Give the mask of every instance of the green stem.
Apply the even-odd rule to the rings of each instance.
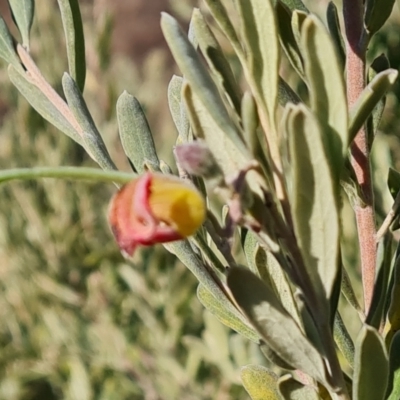
[[[34,167],[32,168],[18,168],[14,169],[0,170],[0,184],[13,180],[26,180],[42,178],[54,178],[78,180],[88,180],[100,182],[107,182],[119,184],[124,184],[136,177],[137,174],[117,171],[106,171],[96,168],[74,167]]]

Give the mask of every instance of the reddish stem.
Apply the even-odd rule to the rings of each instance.
[[[360,248],[361,268],[364,296],[364,302],[365,312],[367,313],[371,304],[375,278],[375,268],[377,250],[375,237],[376,233],[373,192],[372,187],[367,132],[364,126],[357,134],[351,146],[351,161],[366,204],[365,208],[358,206],[355,210]],[[343,0],[343,13],[347,38],[346,51],[347,93],[349,108],[352,107],[360,95],[366,84],[365,75],[365,56],[366,48],[362,42],[363,26],[363,15],[364,11],[363,0]]]

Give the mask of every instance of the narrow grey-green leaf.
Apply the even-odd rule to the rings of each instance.
[[[388,177],[388,188],[394,200],[400,190],[400,173],[397,171],[391,168],[389,168]]]
[[[303,106],[299,105],[290,107],[287,118],[287,129],[289,137],[289,145],[291,157],[292,193],[291,205],[295,231],[298,243],[307,269],[312,282],[321,302],[325,303],[331,296],[338,269],[339,242],[338,189],[333,180],[328,158],[325,151],[320,125],[313,115]]]
[[[278,29],[276,20],[274,6],[270,0],[243,0],[238,0],[238,3],[242,18],[243,30],[246,46],[246,56],[250,72],[250,77],[256,91],[254,94],[257,102],[266,109],[271,130],[275,133],[276,127],[276,112],[278,95],[279,63],[280,56],[279,51]]]
[[[231,104],[238,114],[240,113],[240,107],[241,95],[239,87],[231,68],[218,42],[213,33],[207,24],[199,9],[194,9],[192,17],[192,23],[198,41],[199,47],[206,60],[215,79],[220,89],[227,97]]]
[[[353,400],[371,400],[384,399],[388,378],[389,368],[385,345],[380,335],[375,328],[364,324],[357,339],[355,349],[355,358],[353,380]]]
[[[374,109],[379,102],[386,93],[394,84],[399,72],[393,69],[388,69],[377,74],[375,77],[365,88],[350,112],[349,133],[349,140],[352,141],[359,130],[364,125]]]
[[[299,47],[296,39],[293,32],[292,25],[292,14],[279,0],[276,5],[276,9],[278,24],[279,22],[280,43],[291,64],[300,77],[304,78],[304,71],[303,62]]]
[[[228,39],[230,43],[239,57],[243,57],[243,50],[235,29],[232,22],[229,17],[227,11],[221,1],[222,0],[204,0],[208,6],[213,17],[218,24],[222,31]]]
[[[110,156],[102,138],[94,122],[81,93],[76,83],[69,74],[64,73],[62,80],[63,89],[70,109],[75,117],[83,132],[83,138],[85,147],[88,149],[89,153],[92,157],[100,166],[103,170],[110,170],[117,169]]]
[[[20,60],[16,53],[13,41],[13,38],[3,18],[0,15],[0,57],[7,63],[12,64],[17,71],[21,73],[23,72],[23,68],[22,68]]]
[[[396,400],[400,399],[400,330],[394,336],[390,346],[389,357],[389,377],[387,390],[385,398],[388,400]]]
[[[263,339],[277,355],[290,365],[306,373],[320,382],[326,384],[325,371],[324,363],[321,356],[304,335],[298,325],[284,308],[272,289],[266,285],[255,275],[247,269],[236,267],[229,269],[227,281],[229,287],[236,301]]]
[[[343,266],[342,269],[342,278],[341,289],[342,293],[351,306],[361,315],[362,314],[362,310],[356,295],[353,288],[350,278],[345,268]]]
[[[390,276],[392,253],[392,242],[391,237],[384,236],[379,242],[376,261],[376,275],[372,300],[370,308],[365,322],[379,330],[384,318],[384,310],[388,295],[388,288]]]
[[[347,100],[342,68],[338,59],[335,47],[330,36],[321,21],[315,16],[308,16],[301,26],[301,46],[304,59],[306,76],[310,92],[311,107],[325,131],[323,139],[326,150],[331,160],[331,167],[333,172],[340,175],[349,144]]]
[[[339,20],[337,8],[333,1],[330,1],[327,8],[327,20],[329,31],[335,45],[339,60],[340,64],[342,70],[344,70],[345,62],[346,58],[344,41],[341,33]]]
[[[278,100],[280,105],[285,107],[287,103],[290,103],[297,104],[301,102],[300,98],[289,85],[287,82],[280,77],[279,81],[278,92]]]
[[[334,326],[334,336],[335,342],[351,368],[354,368],[354,354],[355,350],[353,341],[338,311],[335,315]]]
[[[143,110],[138,100],[125,91],[119,97],[116,105],[119,130],[122,145],[126,154],[134,166],[137,171],[141,173],[145,171],[145,166],[148,162],[153,168],[158,170],[160,164],[155,147],[152,134]]]
[[[178,131],[179,135],[181,135],[182,124],[181,119],[182,119],[181,110],[181,95],[183,79],[182,77],[175,75],[174,74],[169,83],[168,88],[168,102],[171,115],[174,123]],[[117,103],[117,111],[118,109],[118,101]]]
[[[276,374],[264,367],[259,365],[248,365],[241,368],[241,378],[244,387],[248,393],[252,400],[280,400],[281,398],[279,394],[277,385],[278,381],[278,377]]]
[[[259,335],[249,324],[244,317],[232,304],[220,289],[212,293],[202,285],[200,284],[197,289],[197,295],[199,300],[203,305],[207,309],[222,323],[253,342],[258,343],[259,341]]]
[[[20,73],[13,65],[9,65],[8,70],[9,77],[11,81],[30,104],[41,116],[52,124],[58,129],[78,143],[83,146],[83,141],[81,137],[78,133],[62,114],[48,98],[33,84],[27,79],[24,73]]]
[[[287,370],[293,370],[294,368],[279,357],[271,348],[265,341],[261,340],[259,346],[260,350],[267,360],[275,366]]]
[[[395,0],[366,0],[366,9],[364,19],[364,24],[368,33],[370,37],[378,31],[384,24],[389,17],[392,11]]]
[[[279,379],[278,383],[279,391],[283,399],[288,400],[320,400],[320,397],[313,387],[309,386],[305,386],[291,377],[290,375],[285,375]]]
[[[163,245],[169,252],[177,256],[178,259],[190,270],[200,283],[202,285],[211,293],[215,296],[220,292],[221,297],[226,295],[221,290],[222,284],[216,275],[203,261],[194,251],[188,240],[181,241],[165,244]]]
[[[221,98],[215,84],[194,48],[180,28],[176,20],[168,14],[162,13],[161,26],[166,40],[177,63],[183,74],[192,87],[196,95],[205,107],[217,126],[225,132],[225,134],[243,154],[247,153],[241,134],[229,115]]]
[[[243,245],[243,249],[249,266],[251,270],[274,289],[277,296],[278,296],[284,307],[298,324],[300,325],[300,318],[290,285],[282,267],[275,258],[273,254],[261,247],[254,233],[249,230],[246,234]]]
[[[278,0],[280,1],[284,4],[292,11],[298,10],[307,13],[309,12],[305,5],[304,4],[301,0]]]
[[[85,49],[85,42],[81,15],[78,0],[57,0],[60,8],[65,35],[69,69],[69,73],[76,82],[81,92],[83,92],[86,74]]]
[[[14,20],[21,34],[22,39],[22,43],[25,48],[29,50],[29,40],[30,30],[32,25],[34,13],[34,0],[8,0]]]

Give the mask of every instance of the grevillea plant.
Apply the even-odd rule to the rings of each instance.
[[[173,76],[168,87],[169,106],[177,131],[174,169],[159,160],[145,115],[137,99],[124,91],[116,103],[120,140],[134,172],[117,171],[83,98],[86,68],[82,24],[77,0],[58,0],[64,28],[70,70],[62,78],[63,95],[54,90],[40,72],[29,52],[29,34],[34,12],[34,0],[8,0],[21,35],[21,44],[12,37],[5,23],[0,19],[0,55],[7,63],[10,80],[38,113],[82,146],[99,165],[100,169],[64,167],[2,170],[0,181],[49,177],[101,180],[124,185],[110,202],[109,221],[118,245],[129,257],[139,245],[162,243],[186,265],[199,281],[197,294],[200,302],[224,324],[257,344],[265,357],[265,365],[247,365],[240,371],[243,384],[252,399],[311,399],[398,400],[400,396],[400,254],[391,229],[399,226],[400,174],[392,169],[388,173],[388,186],[395,201],[378,229],[379,218],[374,203],[370,153],[385,105],[385,95],[397,78],[397,70],[390,69],[384,54],[367,66],[366,55],[370,41],[391,14],[394,0],[343,0],[342,14],[331,1],[326,8],[326,24],[299,0],[204,0],[206,14],[195,8],[187,36],[172,15],[162,14],[161,28],[182,76]],[[352,288],[343,251],[344,244],[342,210],[347,197],[354,211],[359,241],[363,307]],[[352,316],[359,320],[360,329],[351,335],[337,307],[342,296]],[[290,86],[282,73],[292,68]]]

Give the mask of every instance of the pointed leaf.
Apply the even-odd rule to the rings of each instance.
[[[164,13],[162,15],[161,26],[166,40],[177,63],[183,74],[192,87],[194,92],[207,111],[210,116],[218,127],[225,132],[224,136],[228,137],[239,151],[246,155],[247,151],[238,129],[233,122],[227,111],[216,86],[193,46],[180,28],[176,20],[168,14]]]
[[[392,11],[395,0],[366,0],[366,8],[364,20],[364,24],[368,33],[370,37],[380,29],[384,24],[389,17]]]
[[[355,359],[353,381],[353,400],[372,400],[383,399],[386,391],[389,370],[388,361],[385,345],[381,337],[374,327],[364,325],[361,330],[356,342],[355,353]]]
[[[387,314],[387,318],[384,330],[386,334],[385,340],[388,348],[395,333],[400,330],[400,258],[398,255],[393,268],[392,276],[391,289],[389,306]]]
[[[241,368],[241,379],[246,390],[250,396],[252,400],[281,400],[278,390],[277,391],[278,376],[264,367],[259,365],[248,365]]]
[[[284,308],[271,288],[267,286],[256,276],[250,271],[245,268],[234,267],[229,270],[227,281],[229,287],[236,301],[263,339],[279,357],[295,368],[303,371],[315,379],[322,383],[326,383],[325,374],[325,367],[321,356],[304,335],[297,324]]]
[[[298,10],[308,13],[309,11],[301,0],[279,0],[288,7],[291,11]]]
[[[239,0],[238,3],[242,18],[243,30],[246,46],[246,55],[250,74],[250,78],[254,85],[254,95],[260,106],[266,109],[270,129],[275,133],[276,127],[276,113],[278,94],[279,64],[279,52],[278,31],[274,7],[271,0],[243,0]]]
[[[13,38],[3,18],[0,15],[0,56],[5,62],[13,65],[16,70],[20,73],[24,72],[23,71],[20,60],[16,53],[13,41]]]
[[[400,173],[397,171],[391,168],[389,168],[388,177],[388,188],[394,200],[400,190]]]
[[[319,400],[320,397],[313,387],[309,386],[305,386],[291,377],[290,375],[285,375],[279,379],[278,385],[280,394],[282,395],[283,399],[288,400]]]
[[[344,70],[345,62],[346,58],[344,41],[341,33],[339,20],[337,8],[333,1],[330,1],[327,8],[327,20],[329,31],[335,45],[337,54],[341,69]]]
[[[292,289],[282,267],[272,253],[267,251],[261,247],[254,233],[249,230],[246,234],[244,241],[243,248],[249,266],[253,273],[257,275],[265,282],[271,286],[275,290],[275,294],[278,296],[284,307],[299,325],[301,325],[299,314],[293,295]]]
[[[344,83],[343,70],[338,59],[335,47],[330,36],[321,21],[315,16],[308,16],[301,26],[301,46],[305,64],[305,70],[310,93],[311,107],[324,130],[324,135],[323,139],[327,153],[332,161],[331,169],[336,175],[340,176],[348,146],[350,144],[348,134],[348,118],[346,92]]]
[[[335,315],[334,328],[334,336],[335,342],[345,358],[351,368],[354,368],[354,354],[355,350],[353,341],[338,311]]]
[[[110,170],[117,169],[110,156],[102,138],[94,122],[81,93],[75,81],[65,72],[62,79],[63,90],[70,109],[75,117],[83,132],[83,137],[85,146],[94,160],[105,170]]]
[[[183,83],[184,79],[181,77],[174,74],[168,86],[168,102],[170,111],[175,125],[178,131],[179,135],[179,143],[185,143],[189,141],[190,126],[189,121],[184,103],[182,100],[182,91]]]
[[[237,310],[223,293],[219,290],[212,293],[200,284],[197,290],[197,294],[198,298],[205,308],[207,309],[222,323],[253,342],[258,343],[259,341],[259,335],[248,323],[242,314]]]
[[[20,73],[13,65],[9,65],[8,70],[9,77],[11,81],[31,105],[41,116],[52,124],[58,129],[78,143],[83,146],[83,140],[76,130],[65,117],[49,99],[33,84],[28,80],[25,73]]]
[[[357,133],[367,120],[376,106],[386,93],[394,84],[399,72],[393,69],[389,69],[379,73],[375,77],[365,88],[350,112],[349,133],[349,140],[352,141]]]
[[[192,22],[200,50],[206,59],[212,74],[220,89],[228,98],[232,106],[239,115],[240,112],[241,93],[231,68],[220,46],[213,33],[207,24],[199,9],[194,9],[192,17]]]
[[[57,0],[59,5],[64,29],[69,68],[69,73],[76,82],[81,92],[83,92],[86,74],[85,51],[85,44],[83,28],[79,4],[78,0]]]
[[[30,30],[32,25],[34,13],[34,0],[8,0],[11,10],[14,19],[19,30],[21,34],[22,39],[22,43],[25,48],[29,50],[29,38]]]
[[[128,157],[137,171],[141,173],[145,171],[146,165],[150,165],[152,169],[159,170],[160,164],[155,147],[152,134],[143,110],[138,100],[125,91],[119,97],[116,105],[120,139],[125,152]]]
[[[290,109],[287,119],[287,129],[289,137],[293,185],[292,200],[291,202],[295,232],[304,261],[310,277],[323,305],[331,296],[338,270],[339,240],[339,224],[337,198],[337,186],[333,181],[328,159],[326,155],[320,126],[311,113],[303,106],[297,106]]]
[[[297,41],[294,35],[292,27],[292,14],[279,0],[276,5],[276,9],[277,17],[279,25],[280,39],[280,43],[292,66],[299,75],[300,77],[304,79],[304,70],[303,61]]]
[[[400,331],[395,334],[391,343],[389,355],[389,382],[387,390],[386,395],[387,400],[398,400],[400,397]]]
[[[243,58],[244,54],[243,50],[235,29],[232,22],[229,17],[227,11],[221,1],[222,0],[205,0],[213,17],[218,24],[221,30],[225,35],[234,49],[239,58]]]

